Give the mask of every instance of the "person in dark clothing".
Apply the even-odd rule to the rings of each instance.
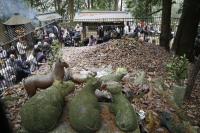
[[[46,61],[46,57],[42,51],[38,52],[36,55],[36,59],[38,63],[42,63]]]
[[[11,46],[7,51],[7,57],[9,58],[12,53],[14,55],[17,56],[17,49],[13,46]]]
[[[2,76],[0,72],[0,81],[4,80],[4,76],[3,75]]]
[[[102,25],[98,27],[99,37],[101,40],[103,38],[104,34],[104,29]]]
[[[2,101],[1,99],[0,102],[0,115],[1,113],[0,118],[0,132],[5,133],[12,133],[13,132],[8,120],[7,116],[6,118],[5,106],[3,102]]]
[[[2,89],[4,87],[5,83],[5,78],[0,72],[0,89]]]
[[[134,32],[134,36],[137,37],[138,37],[138,33],[141,33],[142,32],[142,28],[141,28],[140,24],[138,24],[135,29]]]
[[[31,76],[30,65],[28,64],[29,63],[24,60],[20,61],[22,60],[15,60],[15,66],[14,66],[16,78],[16,83],[18,83],[24,78],[28,77],[30,74]]]

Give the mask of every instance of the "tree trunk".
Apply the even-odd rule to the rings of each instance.
[[[77,11],[80,10],[80,0],[78,0],[77,3]]]
[[[72,21],[74,17],[75,12],[74,7],[74,0],[70,0],[68,4],[68,11],[69,15],[68,13],[70,21]]]
[[[123,0],[121,0],[120,11],[122,11],[123,4]]]
[[[200,70],[200,54],[196,62],[194,63],[196,64],[193,64],[191,72],[189,74],[187,86],[185,95],[185,99],[189,99],[191,95],[193,88],[195,84],[195,81]]]
[[[54,6],[56,12],[57,10],[57,0],[54,0]]]
[[[115,1],[114,5],[115,3],[114,7],[115,9],[113,10],[118,11],[118,1],[120,0],[115,0]]]
[[[111,0],[109,0],[109,9],[111,12]]]
[[[90,0],[87,1],[88,5],[88,9],[90,9]]]
[[[151,3],[148,2],[150,1],[145,1],[145,17],[148,17],[148,13],[149,15],[151,11],[150,12],[151,8]]]
[[[61,4],[61,0],[57,0],[57,10],[59,14],[63,14],[61,12],[61,6],[60,8]]]
[[[34,1],[32,0],[30,0],[30,4],[32,8],[34,4]]]
[[[91,9],[95,8],[94,7],[94,0],[91,0]]]
[[[192,0],[194,1],[188,0],[184,0],[183,9],[183,11],[178,28],[174,42],[173,47],[174,50],[177,55],[182,55],[186,54],[186,57],[191,61],[193,61],[193,54],[194,44],[195,38],[197,34],[198,25],[200,18],[200,9],[199,4],[200,6],[200,1],[198,0]]]
[[[171,14],[172,0],[162,0],[162,7],[163,5],[162,16],[161,30],[160,41],[160,46],[164,47],[168,52],[169,50],[170,35],[171,33]]]

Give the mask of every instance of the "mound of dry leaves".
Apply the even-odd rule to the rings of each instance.
[[[123,67],[127,68],[130,73],[136,70],[141,70],[145,71],[147,81],[150,82],[155,79],[162,77],[164,80],[167,76],[165,67],[171,55],[162,48],[158,46],[147,43],[143,44],[137,42],[133,39],[119,39],[117,40],[112,40],[103,44],[89,47],[67,47],[63,48],[63,58],[71,65],[69,66],[79,70],[84,69],[88,69],[94,67],[99,68],[99,67],[111,65],[114,70],[119,67]],[[154,90],[155,86],[150,84],[146,84],[142,86],[129,86],[125,82],[124,85],[133,91],[134,94],[137,94],[141,97],[134,98],[132,101],[137,111],[142,110],[146,112],[150,112],[151,115],[148,115],[150,121],[149,128],[154,129],[159,132],[160,131],[167,132],[165,129],[161,128],[157,122],[158,117],[160,111],[166,111],[176,113],[176,109],[169,103],[165,95],[159,93]],[[25,90],[20,86],[22,85],[18,85],[3,91],[2,96],[6,102],[7,115],[11,122],[15,131],[21,128],[20,121],[19,111],[21,107],[26,101],[28,99]],[[43,73],[48,71],[49,67],[46,65],[41,67],[37,73]],[[165,80],[165,85],[170,87],[170,82],[167,80]],[[140,94],[142,89],[149,90],[141,95]],[[78,85],[77,88],[83,85]]]

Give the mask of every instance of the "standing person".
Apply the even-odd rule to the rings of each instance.
[[[142,29],[144,29],[145,25],[145,21],[143,20],[141,20],[140,24]]]
[[[19,38],[19,41],[17,43],[17,49],[19,53],[21,59],[26,59],[26,52],[27,46],[24,42],[24,40],[23,42],[21,38]]]
[[[124,27],[124,34],[125,36],[129,34],[129,27],[126,23]]]
[[[58,40],[59,37],[59,29],[57,25],[55,25],[57,24],[53,25],[53,32],[56,36]]]
[[[120,34],[120,30],[118,26],[116,27],[116,31],[119,35]]]
[[[102,39],[104,36],[104,29],[103,25],[102,25],[98,27],[98,30],[99,34],[98,32],[99,36],[99,39]]]
[[[149,41],[149,36],[148,38],[150,31],[150,25],[149,24],[145,24],[144,29],[144,41],[147,42]]]
[[[43,39],[43,33],[42,29],[38,29],[37,34],[36,32],[37,36],[37,41],[42,41]]]
[[[135,23],[133,23],[130,27],[130,32],[133,33],[134,33],[134,31],[136,27]]]
[[[75,31],[78,32],[82,32],[82,28],[78,23],[75,27]]]
[[[64,29],[63,34],[63,40],[66,41],[66,39],[69,34],[68,30],[66,29],[68,28]]]
[[[81,38],[82,28],[81,25],[80,27],[78,23],[75,28],[75,33],[73,39],[74,37],[74,46],[78,46],[79,42],[80,40],[81,42]]]
[[[138,23],[134,31],[134,35],[135,37],[139,37],[140,34],[142,30],[140,23]]]

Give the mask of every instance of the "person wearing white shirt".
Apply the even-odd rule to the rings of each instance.
[[[75,28],[75,31],[80,32],[82,32],[82,28],[78,23]]]
[[[7,53],[6,50],[3,49],[3,47],[0,47],[0,59],[5,59],[7,57]]]
[[[129,28],[127,24],[125,24],[124,29],[124,35],[128,35],[129,33]]]
[[[64,41],[65,39],[69,33],[67,29],[64,29],[63,37]]]
[[[133,23],[131,27],[130,26],[131,31],[129,32],[134,33],[134,31],[136,27],[137,26]]]
[[[26,56],[26,51],[27,47],[21,39],[19,39],[19,41],[17,43],[17,49],[20,55],[21,60],[23,57],[25,60]]]

